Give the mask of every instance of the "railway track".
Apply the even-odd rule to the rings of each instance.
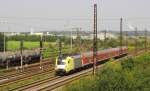
[[[11,85],[19,84],[17,83],[23,82],[27,80],[29,80],[33,79],[34,76],[38,76],[43,77],[41,76],[49,75],[49,77],[55,77],[52,75],[54,75],[53,71],[55,70],[48,70],[44,72],[39,73],[41,72],[34,74],[29,74],[27,77],[27,75],[23,77],[18,79],[14,79],[14,81],[10,81],[10,80],[5,82],[2,84],[0,84],[0,88],[2,88],[0,90],[4,91],[2,90],[6,91],[4,90],[8,91],[12,90],[11,91],[16,88],[14,86],[13,89],[9,87],[11,87]],[[28,84],[24,84],[21,86],[23,86]],[[36,82],[38,81],[33,81]],[[37,80],[38,80],[38,79],[37,78]],[[17,88],[18,88],[18,87],[17,86]]]
[[[50,90],[55,89],[55,88],[63,85],[69,82],[73,81],[82,77],[87,76],[89,75],[89,71],[91,74],[92,70],[92,67],[91,69],[85,70],[82,71],[68,76],[64,76],[62,77],[57,76],[52,78],[46,79],[42,81],[40,81],[37,83],[32,84],[24,87],[21,87],[17,89],[12,89],[15,91],[38,91],[42,90],[46,91],[47,89]]]
[[[4,79],[8,79],[14,77],[21,76],[19,75],[24,75],[32,73],[35,73],[35,70],[39,71],[42,70],[38,67],[34,67],[30,68],[24,69],[25,70],[21,72],[21,70],[18,70],[14,72],[2,74],[0,77],[0,80]],[[53,65],[51,64],[46,64],[48,65],[44,65],[43,70],[45,70],[45,69],[53,67]]]
[[[91,71],[86,72],[88,71],[86,70],[85,69],[86,73],[84,73],[85,72],[83,71],[80,72],[78,72],[74,74],[68,76],[60,77],[56,77],[52,76],[46,79],[38,81],[33,83],[27,84],[23,86],[13,89],[10,90],[21,91],[37,91],[37,90],[41,91],[41,90],[43,91],[52,90],[61,86],[65,85],[65,84],[73,81],[82,77],[86,76],[88,75],[83,75],[82,75],[82,72],[84,72],[83,73],[84,74],[91,72]],[[137,54],[134,53],[136,52],[133,52],[129,53],[129,56],[133,56],[138,55],[146,51],[144,50],[138,50]],[[91,70],[93,69],[89,69],[87,70]],[[25,78],[26,79],[29,77]],[[101,66],[102,68],[102,65]]]
[[[9,78],[5,78],[1,80],[0,81],[0,85],[9,83],[13,83],[13,82],[27,78],[31,77],[35,75],[46,73],[46,72],[50,73],[54,71],[54,68],[50,67],[52,68],[48,68],[41,70],[38,71],[37,69],[37,71],[33,70],[28,72],[28,73],[17,75],[13,76]]]
[[[22,87],[16,89],[12,89],[12,90],[17,91],[35,91],[31,88],[35,87],[35,88],[39,87],[43,84],[46,83],[57,80],[63,77],[55,76],[51,76],[53,77],[50,77],[47,79],[42,80],[31,84],[28,84]]]
[[[38,90],[39,91],[50,91],[62,86],[67,84],[68,83],[69,83],[78,79],[82,77],[89,76],[87,73],[89,73],[88,72],[84,73],[82,75],[82,73],[78,75],[71,77],[73,78],[68,78],[60,80],[57,82],[56,82],[49,84],[50,85],[39,89],[36,89],[36,91]],[[133,52],[129,53],[129,56],[135,56],[136,54],[136,56],[141,54],[145,52],[145,50],[138,50],[137,54],[134,53],[136,52]],[[98,67],[99,68],[103,67],[103,66],[103,64]],[[89,72],[93,72],[92,71],[94,70],[90,69]],[[116,60],[115,63],[117,62]],[[26,91],[27,91],[27,90],[26,89]]]
[[[85,77],[91,75],[93,70],[92,68],[88,68],[90,69],[83,70],[79,72],[66,76],[60,77],[58,76],[51,78],[40,81],[37,83],[30,84],[26,86],[15,89],[12,90],[16,91],[50,91],[55,89],[64,85],[66,85],[66,84],[79,79],[83,77]],[[104,66],[104,64],[100,65],[97,67],[100,68]]]
[[[34,90],[37,91],[50,91],[62,86],[67,84],[68,83],[72,82],[79,79],[83,77],[90,76],[91,73],[92,75],[92,69],[88,70],[88,72],[85,72],[75,75],[74,74],[72,78],[72,76],[61,79],[57,81],[51,82],[51,84],[49,84],[42,88],[36,89]],[[27,91],[26,89],[25,91]],[[31,88],[31,90],[32,90],[32,89]]]
[[[68,83],[76,80],[82,77],[88,76],[90,72],[94,71],[92,69],[91,67],[90,69],[79,72],[68,76],[62,77],[52,80],[49,81],[49,79],[45,80],[46,81],[39,82],[35,84],[30,85],[26,87],[16,89],[15,91],[50,91],[62,86],[67,84]],[[138,50],[137,54],[135,54],[135,52],[128,53],[130,54],[127,56],[133,56],[138,55],[146,51],[144,50]],[[99,66],[99,68],[104,66],[103,65],[103,64]],[[115,62],[117,62],[116,60]]]
[[[42,66],[41,64],[42,68],[43,69],[40,69],[40,63],[37,63],[29,65],[24,65],[23,69],[19,69],[19,67],[17,67],[18,69],[13,68],[13,69],[8,70],[4,70],[2,75],[1,73],[0,75],[0,80],[7,79],[14,77],[19,77],[17,76],[24,75],[30,73],[35,73],[36,71],[34,70],[40,71],[40,70],[44,70],[44,69],[53,67],[53,65],[52,58],[51,61],[47,61],[49,60],[51,59],[44,59],[46,60],[41,60],[46,62],[42,62]]]
[[[128,54],[128,56],[136,56],[141,54],[145,52],[148,52],[150,51],[150,49],[141,49],[139,50],[136,51],[138,52],[134,51],[133,51]],[[147,50],[148,51],[146,51],[146,50]]]
[[[9,72],[6,71],[6,73],[5,74],[2,74],[0,75],[0,80],[3,80],[3,79],[8,79],[13,77],[17,77],[22,75],[25,75],[25,74],[32,73],[32,72],[35,72],[35,70],[39,70],[40,67],[40,63],[32,64],[26,67],[24,67],[23,71],[21,72],[21,70],[19,69],[17,70],[14,69],[14,70],[11,71]],[[46,59],[42,61],[47,61],[42,63],[43,68],[47,68],[48,67],[48,64],[54,64],[53,63],[46,60],[50,60],[50,59]],[[134,56],[134,54],[136,55],[135,52],[132,52]],[[50,66],[53,66],[53,65],[50,65]],[[52,60],[52,59],[51,59]]]

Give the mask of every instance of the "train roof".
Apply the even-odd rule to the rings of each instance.
[[[81,55],[79,54],[71,56],[76,59],[79,58],[81,58]]]

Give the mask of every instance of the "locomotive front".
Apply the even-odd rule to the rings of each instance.
[[[61,74],[59,75],[64,75],[66,72],[65,67],[66,69],[66,63],[65,58],[63,58],[60,56],[56,58],[55,69],[56,76],[57,75]]]

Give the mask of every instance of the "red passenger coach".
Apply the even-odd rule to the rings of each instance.
[[[118,57],[124,55],[126,55],[128,50],[127,47],[123,47],[119,48],[113,48],[107,49],[100,51],[97,52],[97,61],[101,61],[106,60],[112,58]],[[92,63],[93,63],[93,52],[86,52],[88,53],[83,53],[82,56],[82,64],[83,66],[88,65]]]

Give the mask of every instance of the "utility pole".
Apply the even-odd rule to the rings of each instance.
[[[123,42],[122,41],[123,37],[122,32],[122,20],[124,19],[120,18],[120,56],[122,53],[122,49],[123,43],[122,45]]]
[[[137,40],[138,35],[137,30],[137,26],[135,29],[135,53],[137,56],[137,49],[138,51],[137,47],[137,43],[138,45]]]
[[[93,39],[93,74],[95,74],[96,70],[95,71],[97,60],[97,4],[94,4],[94,26]]]
[[[145,29],[145,51],[147,51],[147,29]]]

